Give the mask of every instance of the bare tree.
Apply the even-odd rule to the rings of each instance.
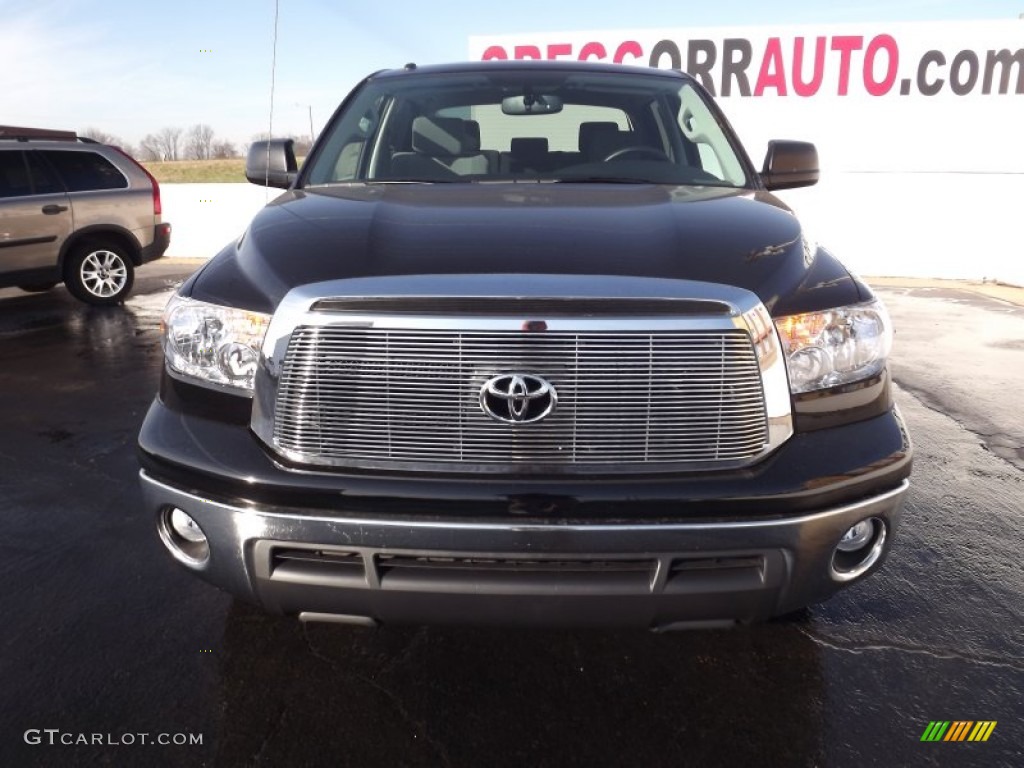
[[[163,160],[178,161],[181,157],[180,147],[181,143],[182,129],[175,127],[163,127],[156,135],[160,152]]]
[[[275,138],[280,139],[292,139],[294,143],[294,150],[297,157],[302,157],[306,156],[311,148],[312,143],[309,136],[297,136],[293,134],[286,136],[272,136],[265,132],[252,135],[252,142],[265,141]],[[243,155],[247,155],[251,144],[245,144],[243,147]]]
[[[265,141],[272,138],[271,134],[265,132],[261,132],[252,135],[249,142],[241,144],[241,157],[247,157],[252,144],[261,141]]]
[[[196,124],[189,131],[185,149],[187,159],[204,160],[212,158],[212,153],[214,138],[214,132],[212,128],[205,124]]]
[[[233,158],[239,156],[238,150],[234,144],[227,140],[215,141],[212,147],[212,157],[218,159]]]
[[[139,159],[146,161],[160,161],[164,159],[159,138],[152,134],[147,134],[140,142],[138,152]]]
[[[307,136],[291,136],[294,142],[294,150],[297,157],[304,157],[308,155],[312,145],[312,140]]]
[[[94,127],[89,127],[85,129],[77,132],[78,136],[86,138],[92,139],[102,144],[109,144],[119,146],[122,144],[121,139],[115,135]]]
[[[118,136],[94,127],[90,127],[77,132],[78,137],[88,138],[103,144],[117,147],[130,156],[134,158],[141,154],[145,154],[144,150],[124,141]]]

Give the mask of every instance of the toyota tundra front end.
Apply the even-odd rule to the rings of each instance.
[[[249,180],[287,189],[255,218],[248,230],[185,283],[164,311],[162,384],[139,436],[145,504],[162,542],[181,565],[244,600],[304,619],[360,624],[438,622],[677,628],[762,620],[820,601],[879,568],[891,546],[912,463],[909,438],[892,400],[888,363],[893,330],[884,305],[832,255],[807,237],[796,218],[770,190],[813,184],[818,160],[811,144],[773,141],[762,172],[756,172],[711,98],[687,74],[595,64],[490,62],[383,72],[368,78],[345,100],[299,171],[288,141],[257,142],[248,155]]]

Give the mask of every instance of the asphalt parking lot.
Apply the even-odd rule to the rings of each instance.
[[[882,572],[798,618],[734,630],[667,634],[442,628],[358,629],[303,625],[238,604],[171,563],[141,508],[134,439],[157,382],[161,361],[156,324],[170,288],[188,274],[189,266],[163,262],[141,270],[134,297],[122,308],[97,309],[78,304],[61,288],[39,296],[0,290],[0,617],[0,765],[339,765],[366,766],[781,765],[785,766],[1024,765],[1024,307],[954,289],[887,287],[881,291],[898,325],[894,370],[900,404],[917,447],[913,484],[894,550]],[[120,739],[126,734],[199,734],[202,745],[48,744],[45,729]],[[922,743],[921,734],[931,720],[997,721],[986,743]],[[27,743],[28,732],[42,732],[40,744]]]

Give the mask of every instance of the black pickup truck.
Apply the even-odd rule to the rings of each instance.
[[[825,598],[879,568],[890,547],[911,469],[911,443],[892,398],[887,363],[893,330],[883,305],[830,252],[807,238],[794,214],[770,191],[813,184],[818,180],[817,151],[805,142],[773,141],[758,173],[709,95],[686,73],[590,63],[487,62],[378,72],[362,81],[339,107],[299,171],[290,141],[255,143],[246,162],[249,181],[287,189],[256,216],[246,232],[187,280],[164,314],[165,370],[139,439],[145,504],[168,551],[194,573],[250,602],[309,621],[641,626],[658,629],[723,625],[785,614]]]

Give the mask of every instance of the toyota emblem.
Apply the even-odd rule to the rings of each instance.
[[[557,394],[553,385],[542,377],[530,374],[514,373],[495,376],[488,380],[481,389],[479,399],[482,410],[491,417],[501,422],[513,424],[527,424],[539,421],[553,412],[557,403]]]

